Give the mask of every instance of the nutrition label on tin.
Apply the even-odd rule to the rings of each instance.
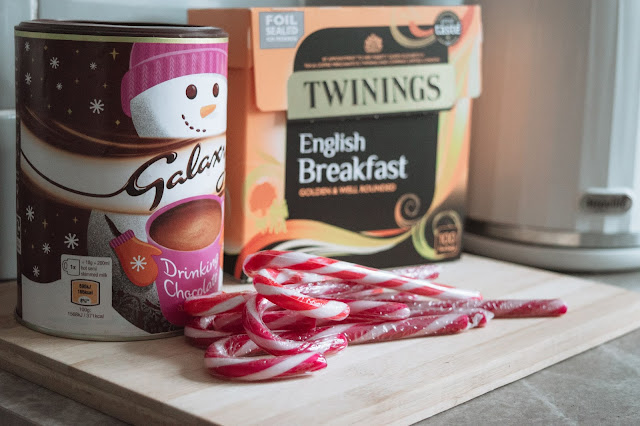
[[[63,281],[69,284],[69,304],[68,316],[99,320],[105,319],[108,314],[111,303],[112,259],[107,257],[94,257],[70,255],[61,255],[61,276]]]

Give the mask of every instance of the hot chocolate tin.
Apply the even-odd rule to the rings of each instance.
[[[18,317],[28,326],[52,334],[85,339],[114,340],[154,338],[178,333],[187,319],[181,308],[184,298],[221,290],[222,237],[225,173],[228,35],[218,28],[178,26],[51,21],[29,21],[16,26],[17,193]]]

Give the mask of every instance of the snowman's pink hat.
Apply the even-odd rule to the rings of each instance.
[[[135,43],[132,48],[130,58],[130,68],[124,76],[121,83],[121,102],[123,111],[127,116],[131,116],[130,102],[135,96],[156,85],[171,79],[192,74],[215,73],[227,76],[227,43],[203,44],[146,43]]]

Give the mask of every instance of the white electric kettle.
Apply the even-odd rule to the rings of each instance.
[[[474,105],[470,163],[468,217],[464,247],[468,251],[515,262],[553,269],[595,271],[640,268],[640,0],[481,0],[484,33],[483,56],[483,94]]]

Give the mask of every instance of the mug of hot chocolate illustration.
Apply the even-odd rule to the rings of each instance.
[[[187,297],[206,294],[220,291],[222,199],[214,195],[204,195],[189,198],[172,203],[158,210],[148,218],[146,225],[147,241],[161,253],[151,255],[158,267],[158,272],[155,280],[162,314],[173,324],[184,325],[187,315],[179,308]]]
[[[132,48],[130,59],[130,69],[123,77],[121,85],[121,99],[123,112],[131,117],[138,135],[142,137],[167,138],[190,138],[221,134],[226,131],[227,76],[227,52],[217,44],[189,44],[135,43]]]
[[[198,140],[222,135],[226,132],[227,71],[227,51],[217,44],[134,43],[130,54],[129,69],[122,79],[120,92],[123,112],[131,118],[136,131],[140,138]],[[131,229],[121,233],[106,216],[105,218],[115,238],[110,243],[118,258],[128,279],[134,286],[145,287],[155,283],[162,315],[173,325],[183,326],[187,318],[180,308],[186,297],[220,291],[222,198],[212,194],[189,197],[172,202],[154,211],[146,222],[146,241],[137,237]],[[172,180],[183,171],[173,172],[167,183],[167,189],[183,184],[207,168],[205,164],[213,164],[213,155],[208,155],[209,161],[198,161],[194,155],[201,152],[199,147],[191,151],[183,180]]]

